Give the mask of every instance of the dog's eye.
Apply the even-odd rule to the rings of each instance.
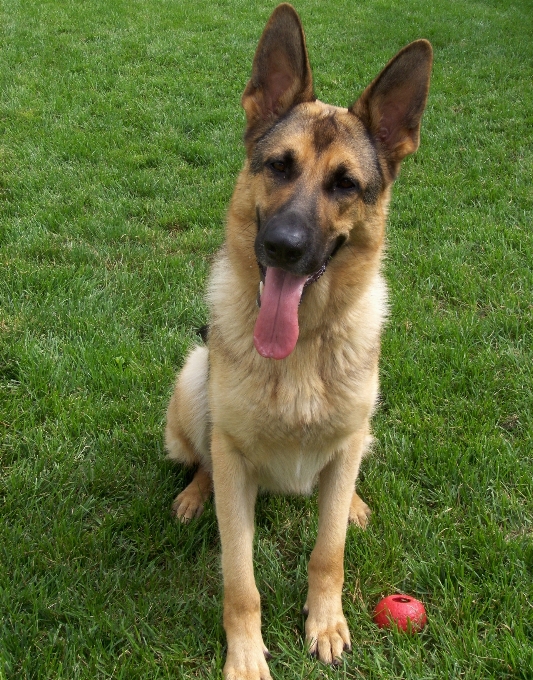
[[[341,189],[347,190],[348,189],[353,189],[358,188],[358,186],[354,181],[347,177],[343,177],[337,181],[335,187]]]
[[[281,161],[274,161],[270,163],[270,167],[277,173],[285,173],[287,169],[287,165],[285,162]]]

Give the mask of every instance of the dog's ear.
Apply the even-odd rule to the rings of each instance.
[[[298,15],[291,5],[284,3],[275,9],[264,30],[258,45],[253,62],[252,75],[242,96],[242,104],[247,116],[246,140],[268,126],[298,103],[315,100],[312,82],[312,74],[310,68],[303,29]]]
[[[398,171],[400,163],[404,157],[416,151],[419,145],[421,119],[426,103],[428,93],[432,62],[432,46],[427,40],[418,40],[406,46],[393,58],[379,75],[364,91],[358,100],[350,107],[350,111],[355,114],[363,121],[378,144],[383,149],[393,180]]]

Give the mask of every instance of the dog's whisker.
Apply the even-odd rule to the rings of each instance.
[[[246,231],[252,227],[255,229],[257,228],[257,227],[256,223],[252,221],[245,225],[244,224],[243,231]]]

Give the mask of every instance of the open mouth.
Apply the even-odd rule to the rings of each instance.
[[[330,261],[345,241],[345,237],[339,237],[335,242],[334,247],[320,268],[314,273],[308,276],[296,275],[279,267],[266,267],[259,262],[261,277],[257,299],[257,303],[260,309],[254,330],[254,345],[259,354],[265,358],[284,359],[294,350],[299,335],[298,310],[303,295],[306,288],[320,279],[324,273]]]
[[[331,256],[330,256],[326,262],[312,275],[305,277],[294,277],[297,278],[304,278],[305,280],[300,299],[300,303],[303,298],[303,295],[308,286],[317,281],[325,272]],[[261,302],[267,271],[267,267],[258,262],[258,265],[260,270],[261,278],[256,302],[258,307],[261,308]]]

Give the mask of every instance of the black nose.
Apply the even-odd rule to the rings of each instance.
[[[258,247],[263,250],[265,262],[268,266],[287,268],[293,268],[304,262],[311,245],[311,236],[304,220],[298,214],[286,214],[282,216],[274,216],[265,226],[264,233],[258,235]]]
[[[264,246],[265,252],[269,260],[274,263],[279,265],[288,264],[295,264],[301,259],[304,253],[304,245],[299,235],[282,233],[277,233],[264,240]]]

